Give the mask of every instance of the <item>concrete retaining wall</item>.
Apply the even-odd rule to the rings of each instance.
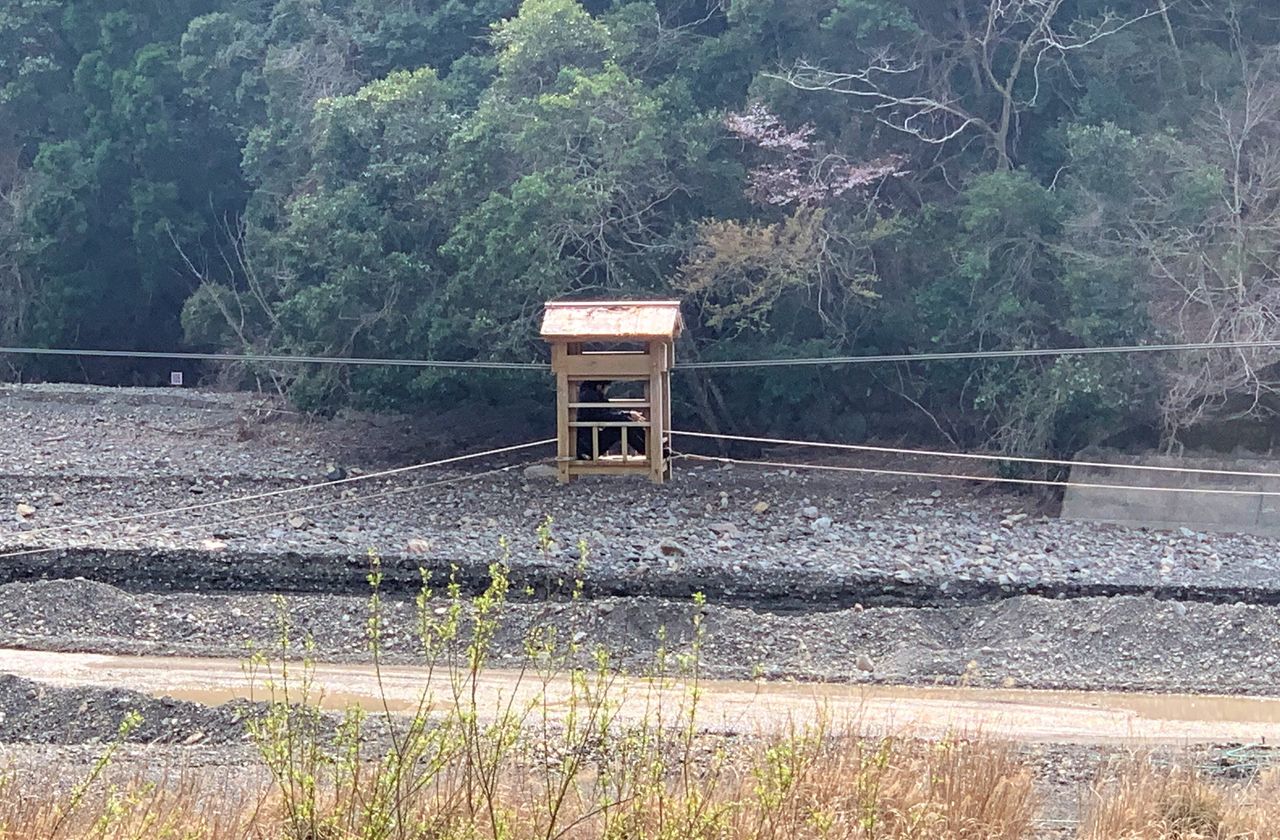
[[[1076,460],[1184,468],[1228,470],[1274,474],[1278,477],[1231,476],[1078,466],[1071,469],[1070,481],[1074,484],[1095,484],[1116,485],[1134,489],[1101,488],[1070,486],[1065,491],[1061,516],[1067,519],[1166,529],[1187,528],[1194,530],[1238,532],[1280,537],[1280,462],[1272,460],[1155,456],[1132,457],[1106,452],[1092,451],[1078,455]],[[1185,490],[1243,490],[1247,493],[1170,492],[1157,488],[1177,488]]]

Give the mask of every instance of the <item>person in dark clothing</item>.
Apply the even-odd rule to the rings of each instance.
[[[615,408],[601,407],[597,408],[578,408],[576,418],[580,422],[626,422],[641,421],[645,419],[639,412]],[[607,403],[606,383],[595,381],[586,381],[580,385],[578,401],[584,403]],[[616,447],[620,448],[622,439],[622,427],[611,426],[598,429],[598,453],[603,456]],[[592,459],[592,427],[577,427],[577,458],[587,460]],[[645,453],[646,428],[627,428],[627,446],[642,457]]]

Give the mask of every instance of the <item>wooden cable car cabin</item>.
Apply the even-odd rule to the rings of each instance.
[[[683,326],[678,301],[593,301],[589,302],[547,302],[540,334],[551,345],[553,370],[557,384],[558,479],[564,484],[581,475],[646,475],[657,484],[670,477],[669,436],[671,425],[670,373],[674,363],[674,344]]]

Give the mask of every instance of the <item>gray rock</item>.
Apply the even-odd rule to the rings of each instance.
[[[684,556],[688,554],[687,548],[680,543],[672,539],[668,539],[660,542],[657,547],[657,553],[667,557]]]
[[[554,465],[548,464],[535,464],[527,467],[523,470],[523,475],[526,479],[542,481],[543,480],[554,480],[558,478],[558,470]]]
[[[740,530],[734,523],[728,522],[714,522],[708,525],[709,530],[720,537],[735,537],[740,534]]]

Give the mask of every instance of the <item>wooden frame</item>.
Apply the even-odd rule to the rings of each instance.
[[[664,483],[671,475],[668,451],[671,423],[671,391],[670,376],[675,357],[674,345],[682,326],[678,301],[597,301],[593,302],[548,302],[544,316],[542,334],[551,346],[552,366],[557,388],[557,463],[559,480],[565,484],[580,475],[646,475],[655,483]],[[583,382],[642,382],[643,397],[584,403],[578,396]],[[622,441],[629,442],[642,434],[645,454],[628,454],[629,446],[621,442],[618,456],[599,450],[602,429],[619,429]],[[579,430],[591,429],[591,452],[578,452]],[[579,419],[579,410],[608,411],[610,419]],[[627,344],[628,350],[586,350],[586,344]],[[632,411],[640,417],[622,419]]]

